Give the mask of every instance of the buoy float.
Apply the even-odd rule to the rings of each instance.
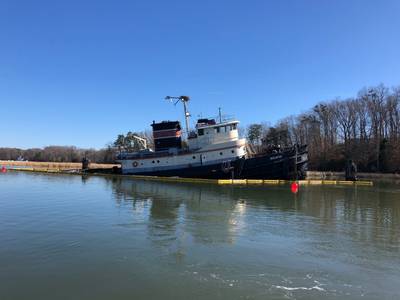
[[[1,171],[2,173],[6,173],[7,170],[5,166],[2,166]]]
[[[293,182],[291,185],[291,189],[292,193],[297,193],[299,188],[299,184],[297,182]]]

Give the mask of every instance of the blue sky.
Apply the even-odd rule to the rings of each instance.
[[[213,1],[74,1],[36,1],[0,0],[0,145],[25,148],[52,145],[70,145],[99,148],[111,141],[120,133],[148,129],[152,120],[177,119],[182,117],[182,107],[175,107],[163,99],[167,95],[191,95],[190,111],[194,117],[216,115],[220,106],[226,114],[234,114],[245,125],[256,122],[274,122],[289,115],[302,113],[319,101],[352,96],[362,87],[383,83],[388,86],[400,85],[400,1],[360,1],[343,0],[287,1],[283,0]]]

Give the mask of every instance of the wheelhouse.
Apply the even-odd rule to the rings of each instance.
[[[239,121],[235,120],[225,121],[217,123],[214,119],[199,119],[196,125],[196,129],[189,134],[188,139],[188,145],[189,149],[194,150],[205,147],[211,145],[235,141],[239,139],[238,129],[238,125]]]

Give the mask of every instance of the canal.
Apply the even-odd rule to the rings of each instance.
[[[160,183],[112,177],[86,177],[69,175],[8,172],[0,175],[0,300],[36,299],[284,299],[400,299],[400,186],[386,184],[372,187],[316,186],[301,187],[297,195],[291,194],[289,186],[237,187],[200,184]]]

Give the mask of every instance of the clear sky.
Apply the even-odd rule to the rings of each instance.
[[[400,85],[400,1],[334,0],[275,1],[259,0],[183,1],[167,0],[117,1],[52,0],[42,1],[0,0],[0,145],[25,148],[52,145],[70,145],[99,148],[111,141],[121,132],[145,130],[155,120],[182,118],[182,106],[176,107],[162,99],[167,95],[191,95],[190,111],[194,117],[216,115],[220,106],[226,114],[234,114],[245,125],[255,122],[274,122],[289,115],[304,112],[319,101],[340,97],[354,96],[361,87],[383,83],[388,86]]]

